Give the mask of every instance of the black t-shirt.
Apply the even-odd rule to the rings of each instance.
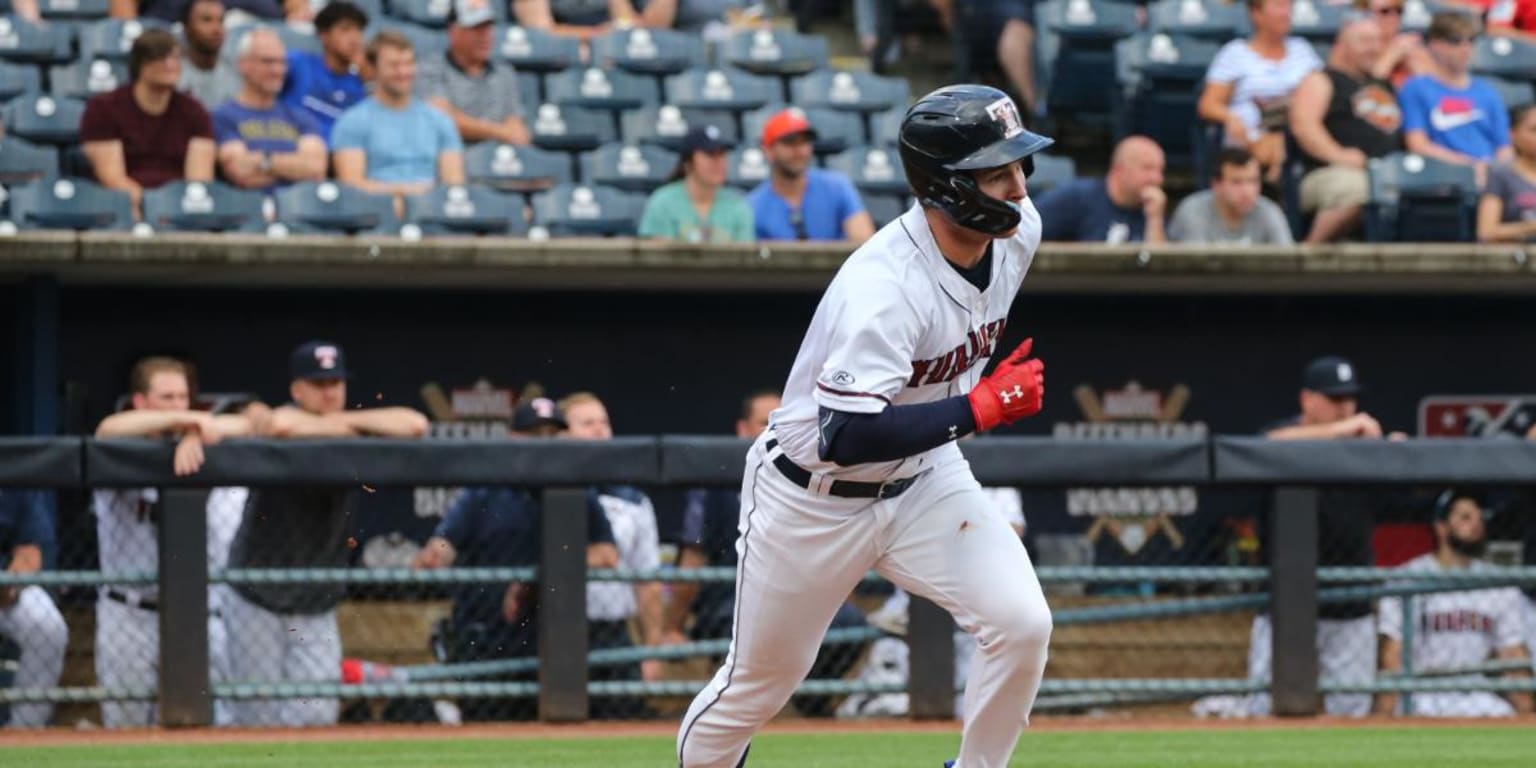
[[[229,568],[347,568],[349,556],[347,538],[354,523],[358,497],[356,491],[346,488],[308,487],[255,488],[249,494],[241,524],[231,545]],[[331,610],[345,595],[345,585],[338,583],[293,585],[261,584],[235,584],[234,589],[252,603],[278,614],[318,614]]]
[[[1367,157],[1378,158],[1400,150],[1402,117],[1392,86],[1387,82],[1370,78],[1359,80],[1331,68],[1323,71],[1330,81],[1333,93],[1323,120],[1324,127],[1333,139],[1343,147],[1360,149]],[[1308,156],[1303,157],[1308,170],[1325,165]]]

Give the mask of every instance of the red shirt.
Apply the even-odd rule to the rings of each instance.
[[[1490,28],[1510,28],[1530,32],[1536,32],[1536,0],[1493,0],[1487,4],[1487,23]]]
[[[144,188],[152,188],[183,177],[188,143],[193,138],[214,139],[210,115],[197,100],[180,92],[174,92],[164,113],[155,116],[144,112],[133,98],[132,85],[125,85],[113,91],[95,96],[87,103],[81,122],[80,133],[82,142],[119,140],[123,145],[127,175]]]

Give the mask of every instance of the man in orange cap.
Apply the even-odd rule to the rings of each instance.
[[[851,181],[841,173],[813,167],[813,143],[817,134],[803,112],[796,108],[788,108],[772,116],[764,127],[761,142],[771,168],[770,177],[750,192],[749,199],[754,214],[756,234],[759,240],[847,240],[859,245],[875,233],[873,221]]]

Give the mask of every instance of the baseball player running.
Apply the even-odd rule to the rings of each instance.
[[[917,204],[854,252],[832,281],[815,313],[771,422],[749,451],[743,482],[733,641],[724,665],[692,703],[681,725],[676,746],[682,768],[729,768],[744,765],[751,735],[781,709],[816,657],[819,642],[839,605],[871,567],[911,593],[940,603],[979,643],[966,688],[959,768],[1005,767],[1027,720],[1043,675],[1052,625],[1050,613],[1023,544],[991,506],[953,441],[1039,412],[1043,399],[1043,367],[1027,340],[987,377],[980,375],[1003,331],[1009,308],[1040,242],[1041,221],[1025,190],[1033,155],[1053,142],[1024,129],[1014,103],[1001,91],[975,84],[941,88],[918,101],[906,114],[899,131],[900,153]]]

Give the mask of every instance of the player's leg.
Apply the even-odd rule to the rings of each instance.
[[[962,745],[957,765],[963,768],[1004,768],[1027,721],[1043,676],[1052,626],[1050,613],[1026,550],[1012,528],[990,508],[989,502],[963,463],[935,469],[935,475],[896,500],[901,502],[888,551],[875,567],[914,595],[926,597],[952,613],[961,627],[976,637],[977,648],[966,685]]]
[[[336,683],[340,680],[342,651],[335,611],[331,610],[320,614],[284,615],[284,619],[290,628],[288,649],[283,670],[285,679],[294,682]],[[285,698],[282,708],[282,724],[292,726],[330,726],[336,724],[339,711],[339,701],[334,698]]]
[[[100,596],[97,600],[95,661],[98,684],[107,688],[158,686],[159,635],[158,614]],[[156,706],[153,700],[101,701],[102,722],[106,728],[147,727],[155,724]]]
[[[1265,613],[1257,613],[1254,618],[1251,627],[1248,657],[1248,679],[1269,682],[1272,674],[1272,625],[1269,615]],[[1256,692],[1247,697],[1247,715],[1254,717],[1265,717],[1270,714],[1272,707],[1270,694],[1266,692]]]
[[[249,601],[236,590],[227,590],[223,610],[226,621],[231,630],[228,640],[229,669],[233,681],[239,683],[260,683],[283,682],[283,660],[288,631],[281,617]],[[274,699],[236,699],[229,704],[234,725],[253,727],[281,725],[281,701]]]
[[[1377,668],[1377,642],[1375,620],[1373,614],[1349,619],[1324,619],[1318,621],[1318,650],[1320,675],[1322,679],[1350,683],[1370,683],[1375,679]],[[1324,710],[1328,715],[1359,717],[1369,715],[1373,700],[1371,694],[1337,693],[1324,696]]]
[[[233,679],[230,671],[228,647],[229,639],[228,626],[223,614],[225,601],[224,595],[227,585],[221,584],[209,584],[209,611],[208,634],[210,670],[210,679],[214,684],[227,683]],[[214,724],[221,726],[233,724],[233,713],[231,709],[231,701],[227,699],[214,699]]]
[[[0,612],[0,632],[9,636],[20,648],[21,652],[14,680],[16,688],[43,688],[56,686],[59,680],[68,639],[68,627],[52,599],[43,588],[33,585],[21,589],[16,604]],[[12,704],[9,724],[20,727],[42,727],[47,725],[53,708],[52,703]]]
[[[820,642],[837,609],[874,561],[874,514],[867,514],[868,501],[815,496],[785,480],[755,447],[743,486],[733,639],[726,660],[709,685],[694,700],[680,726],[677,749],[682,768],[734,768],[741,759],[754,732],[781,709],[814,662]]]

